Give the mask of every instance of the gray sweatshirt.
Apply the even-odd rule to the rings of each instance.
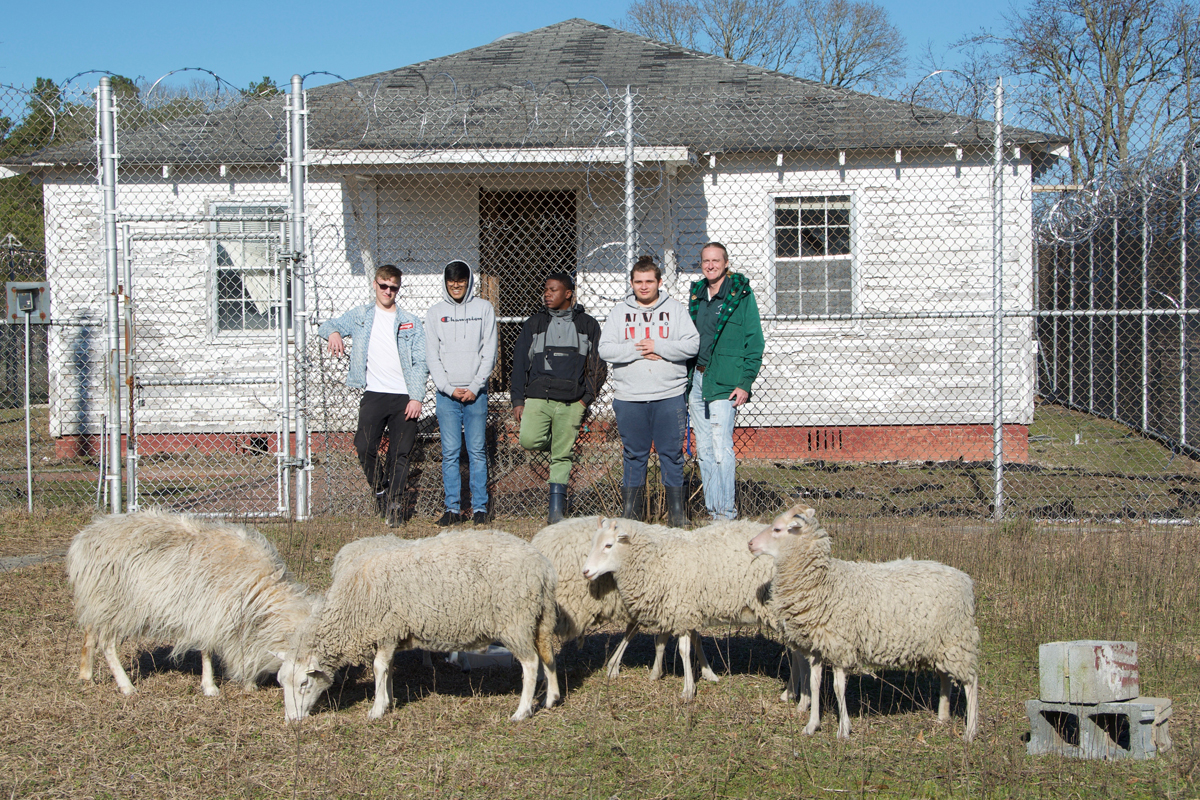
[[[450,396],[456,388],[466,388],[477,396],[485,390],[496,359],[498,335],[494,309],[490,302],[474,296],[475,280],[474,272],[470,270],[466,293],[461,303],[454,301],[446,288],[444,271],[442,287],[444,299],[431,307],[426,314],[426,350],[429,372],[437,391]]]
[[[631,287],[623,301],[612,310],[603,327],[598,350],[600,357],[611,365],[612,384],[615,398],[624,401],[650,401],[670,398],[684,393],[687,382],[686,360],[697,354],[699,347],[699,334],[684,304],[668,296],[666,290],[661,290],[657,301],[650,307],[638,305]],[[636,348],[636,343],[648,337],[654,340],[654,351],[662,360],[645,359]]]

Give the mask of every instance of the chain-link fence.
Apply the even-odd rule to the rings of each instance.
[[[562,270],[575,276],[579,302],[601,322],[626,293],[633,257],[651,254],[664,270],[664,290],[686,303],[705,241],[723,241],[735,271],[749,278],[767,341],[752,399],[737,417],[738,505],[743,516],[770,514],[803,498],[830,515],[1195,517],[1196,477],[1186,372],[1192,304],[1185,267],[1195,225],[1191,184],[1179,168],[1101,214],[1069,188],[1071,203],[1042,203],[1042,189],[1068,141],[996,121],[990,112],[962,116],[792,81],[786,93],[760,80],[678,93],[610,87],[596,77],[473,90],[447,73],[408,69],[365,80],[247,96],[208,76],[181,89],[180,76],[143,88],[106,80],[99,96],[49,84],[4,94],[4,225],[37,257],[44,214],[45,273],[10,269],[10,280],[45,279],[53,302],[44,351],[48,407],[35,422],[36,501],[124,504],[239,515],[369,514],[374,508],[352,444],[359,392],[345,387],[349,357],[332,357],[316,333],[319,324],[371,300],[374,268],[390,262],[404,271],[400,306],[419,315],[441,299],[444,264],[460,258],[477,270],[476,291],[496,307],[501,351],[489,385],[488,452],[493,512],[532,517],[545,512],[548,458],[521,449],[508,393],[514,341],[524,319],[541,305],[545,275]],[[569,487],[575,514],[620,509],[621,445],[607,387],[586,418]],[[417,515],[436,516],[442,509],[441,450],[432,401],[421,417],[410,501]],[[5,438],[4,504],[23,498],[24,457]],[[694,517],[704,508],[689,440],[688,492]],[[6,363],[6,398],[18,376]]]

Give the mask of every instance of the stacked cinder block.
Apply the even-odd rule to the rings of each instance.
[[[1171,715],[1171,700],[1163,698],[1140,697],[1136,643],[1083,640],[1043,644],[1039,646],[1040,698],[1026,703],[1031,729],[1028,751],[1031,755],[1052,754],[1091,759],[1152,758],[1171,747],[1168,721]]]

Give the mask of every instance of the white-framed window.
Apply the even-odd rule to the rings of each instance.
[[[281,323],[279,299],[282,279],[285,308],[282,324],[290,324],[290,270],[278,260],[278,255],[286,244],[287,225],[283,220],[269,221],[263,217],[286,214],[286,207],[261,204],[216,204],[211,208],[214,215],[224,217],[242,217],[234,220],[221,220],[213,223],[213,232],[233,234],[230,238],[214,240],[213,295],[215,328],[218,333],[229,331],[276,331]],[[251,235],[244,238],[237,235]]]
[[[853,311],[853,276],[851,196],[847,195],[822,195],[818,196],[778,196],[774,200],[776,314],[847,314]]]

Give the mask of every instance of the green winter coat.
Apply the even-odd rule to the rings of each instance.
[[[748,279],[739,273],[728,272],[725,280],[731,282],[719,312],[713,347],[704,376],[702,397],[706,401],[728,398],[733,389],[740,388],[749,393],[761,367],[765,343],[758,307]],[[702,292],[706,292],[707,281],[702,278],[692,283],[689,298],[689,313],[695,323],[697,318]],[[689,393],[695,364],[693,359],[689,373]]]

